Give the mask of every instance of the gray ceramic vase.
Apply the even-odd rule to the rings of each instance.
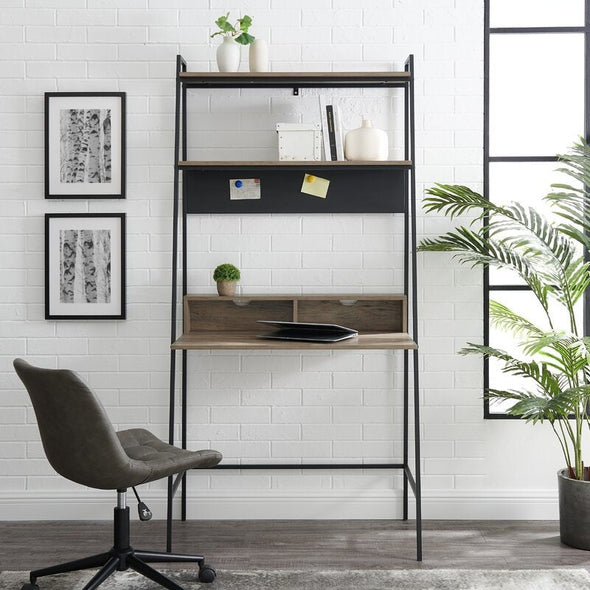
[[[560,527],[560,536],[563,543],[579,549],[590,550],[590,481],[575,480],[569,477],[567,469],[560,469],[558,475]]]

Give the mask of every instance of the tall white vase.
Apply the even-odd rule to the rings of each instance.
[[[223,38],[223,42],[218,47],[216,53],[216,59],[218,68],[220,72],[234,72],[238,71],[240,63],[240,45],[231,37],[227,36]]]
[[[250,72],[269,72],[269,57],[268,46],[265,40],[256,38],[250,45],[249,50],[249,66]]]

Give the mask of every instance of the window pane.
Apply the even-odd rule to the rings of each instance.
[[[507,306],[513,311],[524,317],[542,329],[548,329],[549,325],[544,312],[531,292],[513,291],[495,291],[490,293],[490,299],[497,301]],[[489,365],[489,387],[497,389],[511,389],[535,391],[535,384],[530,380],[501,373],[501,363],[491,358]],[[528,360],[520,350],[517,344],[518,339],[511,334],[490,325],[490,346],[504,350],[521,359]],[[569,332],[569,322],[566,314],[559,306],[555,305],[551,313],[555,329],[563,329]],[[490,406],[490,413],[503,414],[511,404],[492,402]],[[580,301],[576,309],[576,319],[580,328],[582,325],[582,305]]]
[[[560,164],[556,162],[492,162],[489,166],[489,199],[495,203],[506,204],[516,201],[525,206],[531,206],[544,215],[550,215],[550,207],[543,201],[543,197],[552,191],[551,184],[559,182],[568,184],[572,179],[563,174],[556,171]],[[513,271],[490,268],[489,277],[490,285],[502,285],[525,284]]]
[[[522,27],[549,26],[553,27],[562,26],[584,26],[584,0],[490,0],[490,21],[491,27]]]
[[[490,109],[489,113],[490,156],[518,156],[553,155],[564,152],[579,136],[583,136],[584,64],[584,34],[498,34],[490,36]]]

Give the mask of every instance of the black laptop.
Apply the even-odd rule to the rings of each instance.
[[[333,324],[280,321],[264,320],[258,320],[258,323],[264,324],[274,328],[274,331],[258,335],[259,338],[316,342],[336,342],[354,337],[358,335],[358,331],[347,327]]]

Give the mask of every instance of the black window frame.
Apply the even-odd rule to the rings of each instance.
[[[549,34],[580,33],[584,35],[584,118],[582,131],[586,141],[590,143],[590,76],[588,71],[590,67],[590,0],[584,0],[584,25],[576,26],[490,27],[490,11],[492,0],[484,0],[484,160],[483,195],[489,200],[489,187],[490,163],[499,162],[524,162],[528,163],[539,162],[558,162],[556,155],[521,156],[490,156],[490,40],[492,35],[503,34],[534,34],[545,33]],[[490,285],[489,269],[484,268],[483,287],[484,344],[488,345],[490,341],[489,308],[490,294],[495,291],[531,291],[527,285]],[[520,419],[505,413],[491,412],[489,401],[484,395],[484,419]],[[588,312],[590,301],[590,292],[586,291],[583,302],[583,318],[585,334],[590,334],[590,320]],[[490,383],[490,365],[488,359],[484,359],[484,391],[488,390]],[[551,83],[555,83],[554,77]]]

